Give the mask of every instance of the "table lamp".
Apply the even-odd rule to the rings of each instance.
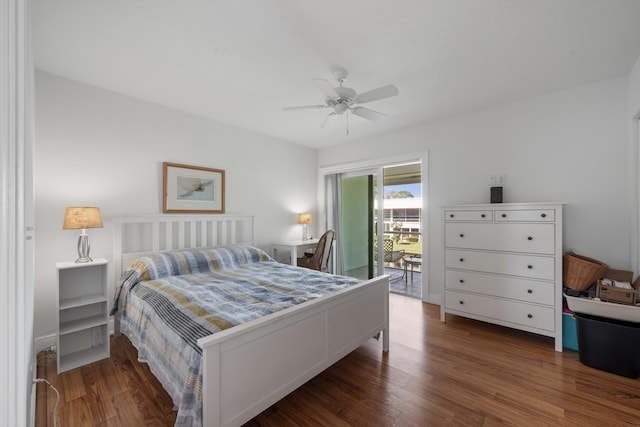
[[[80,229],[82,230],[79,236],[77,247],[79,258],[74,262],[81,263],[94,261],[89,257],[90,247],[86,230],[88,228],[102,228],[103,226],[99,208],[95,207],[68,207],[66,209],[63,226],[63,229]]]
[[[312,223],[312,214],[310,213],[303,213],[298,215],[298,224],[302,224],[303,225],[303,229],[302,240],[307,240],[311,238],[308,235],[308,230],[307,226]]]

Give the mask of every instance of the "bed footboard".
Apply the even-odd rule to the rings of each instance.
[[[201,339],[197,342],[203,348],[203,425],[213,427],[242,425],[285,396],[382,331],[384,352],[389,350],[389,304],[389,276],[381,276],[342,291],[332,294]]]

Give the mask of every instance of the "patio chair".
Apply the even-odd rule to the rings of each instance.
[[[383,242],[384,258],[384,262],[396,262],[401,259],[402,259],[405,254],[405,250],[394,250],[394,243],[392,239],[384,239]]]

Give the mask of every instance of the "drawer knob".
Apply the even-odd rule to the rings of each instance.
[[[532,289],[528,289],[527,292],[528,294],[532,294],[533,293]]]
[[[502,218],[506,218],[508,216],[504,213],[500,216],[502,216]]]
[[[532,314],[528,314],[527,316],[530,320],[531,318],[532,320],[533,316]]]
[[[527,239],[527,240],[532,241],[533,239],[533,237],[532,236],[528,236]]]
[[[465,280],[461,279],[459,281],[461,284],[465,282],[463,281]]]
[[[461,305],[465,304],[464,303],[464,301],[460,300],[459,303]]]
[[[486,216],[486,214],[481,214],[481,218],[485,218]]]
[[[527,268],[529,269],[533,269],[533,265],[528,265]]]
[[[542,218],[546,218],[546,213],[542,213],[541,216]]]
[[[460,258],[459,260],[460,262],[464,262],[464,258]]]
[[[459,236],[461,238],[465,237],[463,236],[465,235],[461,233]]]
[[[454,218],[454,214],[450,214],[450,218]]]

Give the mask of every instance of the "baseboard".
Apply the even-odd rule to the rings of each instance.
[[[427,297],[427,299],[423,299],[425,302],[436,305],[441,305],[442,301],[442,298],[440,293],[434,294],[435,293],[430,293]]]
[[[55,347],[56,343],[56,333],[44,336],[38,337],[34,339],[34,351],[37,358],[37,354],[44,350],[46,350]]]

